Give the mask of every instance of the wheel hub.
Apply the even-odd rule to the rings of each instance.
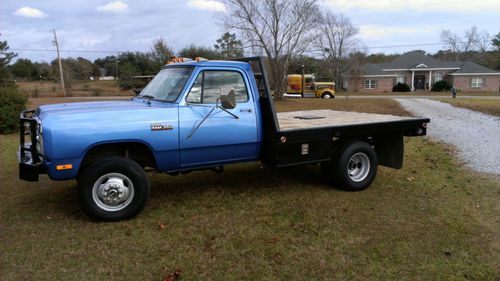
[[[370,171],[370,161],[368,157],[365,153],[359,152],[351,156],[351,157],[348,162],[347,168],[347,172],[351,180],[357,182],[363,181],[368,175]]]
[[[118,211],[126,207],[132,200],[134,192],[133,185],[129,178],[122,174],[116,173],[110,173],[100,177],[95,183],[93,187],[93,199],[96,204],[101,208],[107,211]]]

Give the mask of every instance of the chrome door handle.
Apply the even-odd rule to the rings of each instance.
[[[240,109],[240,112],[246,112],[251,113],[252,111],[252,109]]]

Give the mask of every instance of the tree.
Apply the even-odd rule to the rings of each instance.
[[[99,58],[94,61],[94,65],[95,63],[99,68],[104,69],[104,71],[103,75],[106,76],[117,76],[116,70],[117,68],[117,57],[113,55],[114,56],[107,56],[103,58]]]
[[[496,50],[499,51],[500,51],[500,32],[498,33],[492,38],[491,42],[494,47],[496,47]]]
[[[349,53],[353,51],[358,43],[356,36],[359,32],[359,29],[353,25],[349,19],[342,14],[334,14],[331,12],[327,12],[321,17],[320,30],[316,44],[320,49],[322,56],[330,65],[335,82],[338,88],[342,85],[343,78],[347,73],[347,68],[343,62],[344,62]]]
[[[228,12],[222,16],[221,20],[227,30],[237,32],[253,51],[263,52],[267,56],[269,61],[270,77],[271,86],[274,91],[274,97],[280,99],[286,91],[285,80],[287,72],[290,66],[290,60],[293,55],[301,55],[309,45],[319,13],[318,0],[225,0],[224,3]]]
[[[150,55],[153,62],[158,70],[169,61],[171,56],[173,56],[174,53],[172,49],[168,46],[163,38],[160,38],[153,41],[153,45],[151,49]]]
[[[132,63],[127,61],[127,62],[121,64],[120,67],[119,71],[120,73],[119,86],[124,89],[132,89],[134,86],[133,76],[138,75],[140,74],[140,70]]]
[[[32,60],[20,58],[11,66],[11,72],[14,76],[16,78],[20,78],[28,80],[30,80],[33,78],[37,78],[37,71],[34,65],[31,61]]]
[[[193,44],[191,44],[179,50],[179,56],[181,57],[185,57],[193,59],[197,57],[202,57],[208,59],[219,59],[221,58],[221,54],[213,49],[212,49],[208,47],[201,46],[197,46]]]
[[[0,81],[5,80],[9,78],[9,73],[7,70],[7,66],[10,64],[11,60],[17,56],[17,54],[13,52],[9,52],[9,47],[7,41],[0,41]]]
[[[488,49],[489,45],[489,34],[485,31],[479,32],[477,26],[472,26],[470,29],[465,31],[463,37],[460,37],[459,35],[448,30],[442,30],[440,37],[441,37],[441,40],[445,45],[454,55],[456,61],[463,60],[467,60],[471,58],[474,51],[484,52]]]
[[[43,80],[53,80],[54,78],[53,74],[52,76],[50,65],[46,62],[35,62],[34,65],[35,70],[36,68],[36,73],[37,77],[32,77],[35,78]]]
[[[491,42],[492,44],[496,49],[493,50],[492,53],[495,59],[494,58],[495,63],[495,67],[493,67],[497,70],[500,70],[500,32],[499,32],[492,38]]]
[[[75,66],[74,64],[75,79],[80,80],[88,80],[91,75],[92,77],[93,69],[93,63],[90,61],[86,59],[81,57],[77,57],[76,62]]]
[[[227,32],[225,32],[220,38],[215,41],[218,43],[214,44],[214,46],[215,50],[220,52],[221,56],[224,58],[234,58],[243,57],[243,53],[244,54],[242,45],[241,41],[236,39],[236,34]]]

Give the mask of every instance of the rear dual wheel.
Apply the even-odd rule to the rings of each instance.
[[[343,144],[336,148],[332,156],[331,160],[321,163],[321,170],[323,175],[328,182],[333,185],[349,191],[360,191],[366,189],[373,181],[376,175],[377,169],[377,156],[373,147],[368,143],[361,141],[354,141]]]

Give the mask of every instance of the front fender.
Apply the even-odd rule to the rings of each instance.
[[[91,148],[101,144],[127,142],[140,142],[150,148],[156,160],[158,169],[162,171],[177,170],[179,165],[178,114],[178,108],[170,108],[151,107],[127,112],[120,111],[116,112],[95,112],[91,114],[71,114],[51,116],[41,121],[43,125],[45,161],[50,178],[57,180],[64,180],[76,178],[81,163],[85,155]],[[167,125],[168,130],[153,130],[151,126],[155,124]],[[65,170],[57,170],[56,166],[65,164],[71,164],[73,168]]]

